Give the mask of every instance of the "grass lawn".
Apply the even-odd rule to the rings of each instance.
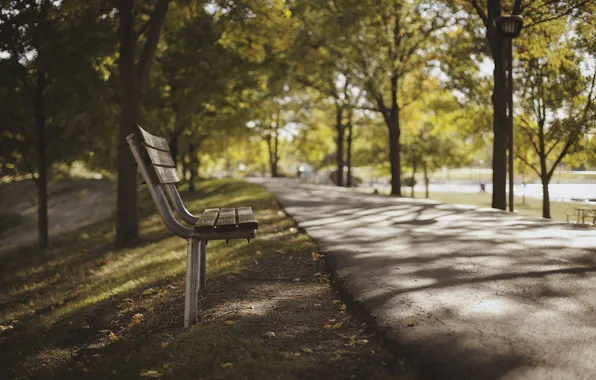
[[[430,192],[430,199],[447,203],[460,204],[467,204],[482,207],[491,207],[491,194],[487,193],[462,193],[440,192]],[[542,200],[530,198],[526,198],[524,204],[521,197],[515,197],[514,208],[522,215],[527,215],[531,216],[542,217]],[[566,221],[566,213],[569,212],[573,213],[573,217],[576,218],[576,211],[572,210],[575,207],[586,205],[578,203],[551,202],[551,216],[553,220]],[[418,195],[423,195],[423,193]]]
[[[199,324],[183,330],[184,284],[186,241],[170,235],[163,225],[144,189],[140,208],[142,243],[134,247],[118,250],[113,247],[114,221],[110,218],[59,236],[49,251],[41,252],[32,246],[5,252],[0,259],[0,379],[122,379],[158,377],[176,379],[396,379],[413,378],[413,372],[387,349],[362,318],[343,303],[332,288],[322,259],[310,238],[296,229],[294,223],[279,207],[273,196],[260,186],[234,180],[207,180],[199,182],[197,194],[182,193],[189,210],[199,211],[206,207],[225,207],[252,206],[260,223],[259,235],[252,241],[210,242],[208,246],[207,287],[200,292]]]

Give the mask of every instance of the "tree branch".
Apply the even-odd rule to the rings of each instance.
[[[157,47],[162,27],[167,11],[169,4],[169,0],[159,0],[154,9],[151,16],[149,29],[146,35],[146,39],[138,64],[139,91],[143,92],[146,86],[150,67]]]

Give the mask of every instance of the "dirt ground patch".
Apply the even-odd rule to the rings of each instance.
[[[51,238],[67,232],[106,218],[115,211],[115,184],[109,180],[69,178],[51,182],[48,187],[48,203],[49,233]],[[37,239],[37,192],[35,184],[31,179],[0,185],[0,214],[18,214],[21,218],[19,225],[0,231],[0,253],[28,244],[34,244]]]
[[[0,284],[6,292],[0,296],[0,358],[0,378],[91,379],[143,378],[202,379],[409,379],[417,377],[401,356],[386,348],[380,338],[364,319],[341,300],[325,270],[324,257],[308,236],[297,230],[294,223],[278,206],[272,195],[259,186],[231,180],[201,181],[198,194],[183,193],[183,197],[193,211],[206,207],[250,205],[255,209],[260,225],[258,238],[248,244],[244,241],[208,243],[207,286],[200,294],[199,323],[190,329],[183,329],[185,241],[168,235],[150,203],[142,202],[141,209],[144,244],[124,250],[113,250],[112,220],[108,219],[58,236],[52,250],[43,253],[29,247],[12,250],[0,259]]]

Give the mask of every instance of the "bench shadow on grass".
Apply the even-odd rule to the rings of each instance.
[[[593,294],[596,265],[596,230],[534,218],[514,216],[500,211],[406,199],[334,194],[339,199],[331,203],[323,191],[314,187],[307,194],[284,194],[288,213],[296,218],[327,254],[328,260],[351,291],[358,295],[358,301],[380,319],[379,324],[392,337],[392,341],[420,365],[422,377],[432,379],[497,379],[507,375],[520,375],[539,364],[544,369],[569,359],[579,371],[589,371],[592,364],[586,361],[587,341],[579,341],[577,332],[572,336],[564,336],[576,328],[583,328],[588,337],[596,324],[593,317],[596,306],[589,295]],[[548,352],[548,357],[536,358],[528,336],[546,334],[555,319],[562,332],[559,352]],[[465,286],[472,286],[477,295],[460,293]],[[535,325],[526,327],[531,319]]]
[[[0,296],[0,325],[15,325],[0,336],[0,378],[127,378],[138,378],[143,371],[156,370],[168,378],[235,378],[240,375],[255,379],[282,378],[333,378],[332,367],[325,365],[327,359],[305,363],[295,358],[288,360],[280,350],[299,350],[301,346],[319,344],[308,340],[317,337],[322,323],[318,314],[311,315],[315,283],[304,282],[304,291],[297,296],[287,286],[297,284],[270,280],[289,275],[276,272],[276,265],[264,266],[265,260],[276,261],[280,240],[291,247],[286,250],[289,254],[306,255],[306,262],[315,245],[304,235],[287,232],[292,222],[279,212],[275,201],[260,187],[231,181],[227,186],[208,182],[199,188],[199,193],[210,201],[209,205],[196,201],[193,194],[183,193],[183,197],[195,211],[210,206],[227,206],[252,205],[260,221],[259,239],[250,244],[237,240],[226,246],[221,241],[208,244],[208,286],[200,295],[200,325],[187,330],[183,329],[184,285],[186,241],[169,235],[145,198],[141,208],[144,241],[138,246],[117,250],[112,247],[112,220],[101,221],[55,238],[53,250],[43,253],[31,248],[23,248],[2,258],[2,289],[9,290]],[[255,269],[261,279],[245,278],[243,269],[257,259],[263,262]],[[279,333],[277,338],[263,345],[262,334],[273,329]],[[371,371],[373,367],[356,368],[361,358],[351,364],[352,373]],[[144,319],[139,325],[132,324],[133,315],[141,313]],[[302,278],[313,275],[309,268],[304,274],[297,270],[291,274]],[[298,314],[282,315],[277,310],[304,311]],[[219,364],[234,363],[234,369],[222,370]],[[237,321],[231,325],[222,324],[227,317]],[[381,357],[373,363],[379,367],[386,358]],[[246,186],[253,186],[247,196]],[[235,192],[243,195],[230,198]],[[263,256],[254,256],[257,249]],[[254,309],[245,308],[249,302]]]

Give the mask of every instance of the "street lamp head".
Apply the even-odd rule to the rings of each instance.
[[[497,29],[502,36],[509,38],[513,38],[518,37],[521,31],[523,24],[523,18],[519,15],[512,15],[508,16],[503,16],[497,19]]]

